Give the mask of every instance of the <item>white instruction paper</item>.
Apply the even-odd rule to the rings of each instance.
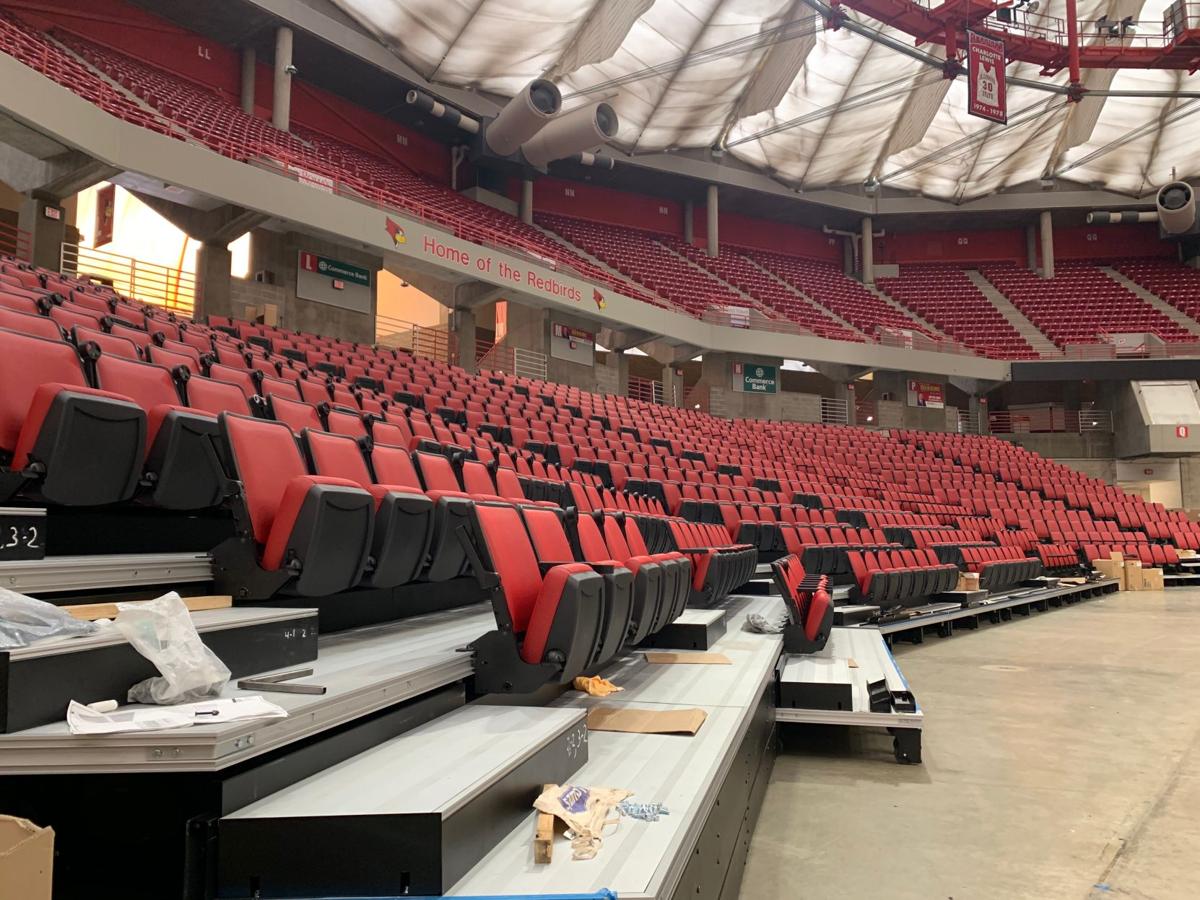
[[[67,713],[67,723],[72,734],[88,735],[169,729],[255,718],[279,718],[288,716],[285,709],[259,696],[224,698],[166,707],[148,707],[128,708],[110,713],[102,713],[75,701],[71,701]]]

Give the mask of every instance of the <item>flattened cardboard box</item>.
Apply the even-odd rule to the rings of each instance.
[[[719,665],[731,665],[732,661],[725,654],[716,652],[681,652],[659,651],[647,651],[644,653],[647,663],[653,664],[696,664]]]
[[[646,734],[696,734],[707,717],[706,711],[698,708],[676,709],[647,709],[627,707],[597,706],[590,710],[587,717],[587,725],[590,731],[609,731]]]
[[[52,828],[39,826],[25,819],[0,814],[0,900],[51,900],[54,833]]]

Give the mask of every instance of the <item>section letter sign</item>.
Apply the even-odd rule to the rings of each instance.
[[[1005,49],[1003,41],[978,34],[970,30],[968,34],[968,113],[1002,124],[1007,124],[1005,65]]]

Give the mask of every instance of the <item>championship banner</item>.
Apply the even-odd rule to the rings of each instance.
[[[969,114],[1002,124],[1007,124],[1005,68],[1005,50],[1003,41],[991,38],[969,31],[967,56],[968,68],[968,110]]]
[[[93,248],[99,248],[111,243],[114,237],[116,188],[115,184],[108,184],[98,190],[96,194],[94,238],[93,243]]]

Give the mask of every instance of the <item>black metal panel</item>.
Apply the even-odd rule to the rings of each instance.
[[[9,653],[0,653],[0,670],[6,674],[0,680],[0,733],[8,733],[62,720],[71,699],[85,703],[114,699],[124,702],[130,685],[157,674],[155,666],[126,642],[82,651],[12,659]],[[311,661],[317,658],[317,618],[310,615],[277,621],[211,631],[200,635],[204,643],[228,666],[234,678]]]
[[[1014,361],[1011,365],[1011,381],[1016,382],[1029,382],[1099,380],[1121,381],[1132,380],[1172,380],[1176,379],[1195,380],[1200,378],[1200,359],[1116,359],[1112,360],[1076,360],[1025,362]]]
[[[737,896],[750,834],[756,821],[775,756],[773,686],[768,684],[754,711],[752,720],[737,749],[735,758],[720,789],[682,875],[671,896],[675,900],[731,900]]]
[[[194,513],[167,511],[132,505],[128,507],[96,509],[69,507],[49,507],[47,517],[48,555],[102,555],[124,553],[145,553],[208,552],[223,540],[233,535],[233,521],[229,513],[223,510],[210,510]]]
[[[9,775],[0,777],[0,794],[4,799],[4,811],[56,829],[54,900],[202,900],[215,894],[215,831],[206,827],[220,816],[223,803],[235,803],[250,790],[285,784],[285,777],[300,780],[383,739],[391,738],[446,713],[462,703],[462,685],[456,685],[263,755],[219,773],[150,773],[55,775]],[[136,878],[125,866],[113,865],[113,859],[137,859]],[[103,826],[98,826],[97,810],[103,810]]]
[[[651,635],[638,646],[674,649],[697,650],[707,650],[726,633],[726,617],[722,616],[710,623],[697,623],[675,622],[669,624],[658,632]]]
[[[482,602],[487,598],[473,577],[461,577],[438,583],[416,583],[390,588],[356,589],[324,597],[292,597],[280,596],[267,600],[234,601],[236,605],[271,608],[309,607],[318,609],[322,634],[329,634],[354,628],[388,622],[436,611],[450,609]]]
[[[277,898],[306,897],[385,897],[441,894],[455,883],[527,815],[544,782],[565,782],[587,759],[586,725],[581,720],[444,818],[436,812],[276,818],[224,819],[219,823],[219,896]],[[319,853],[296,852],[319,846]]]

